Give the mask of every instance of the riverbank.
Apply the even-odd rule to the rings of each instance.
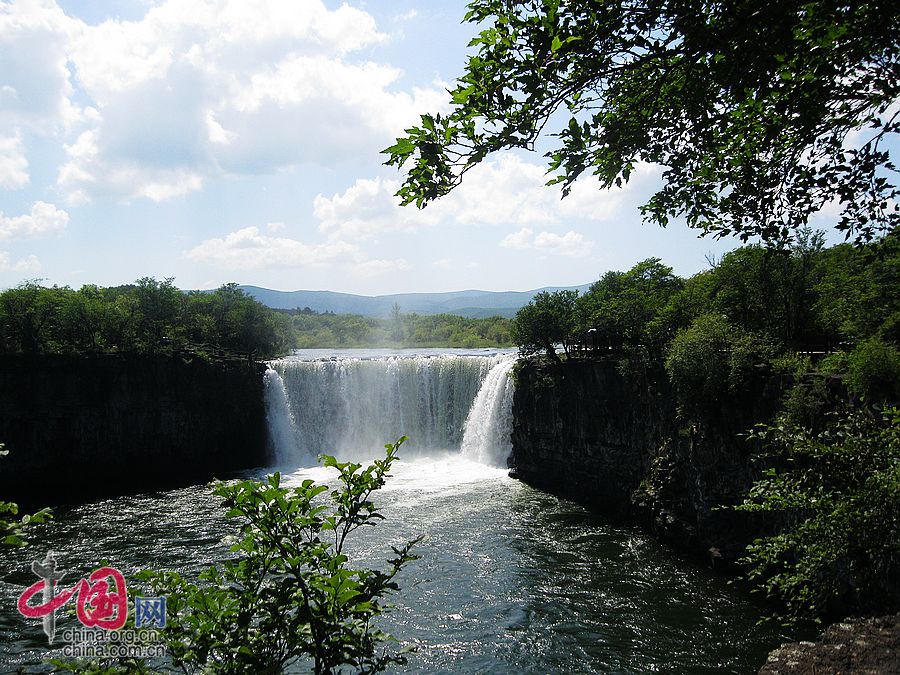
[[[846,675],[900,675],[900,614],[888,616],[852,619],[834,624],[826,629],[819,640],[812,642],[806,641],[786,644],[771,652],[766,663],[759,671],[759,675],[819,675],[825,673],[838,673]]]
[[[0,358],[0,439],[10,454],[0,461],[0,495],[24,505],[46,506],[187,485],[265,463],[267,438],[263,381],[266,365],[238,359],[207,360],[188,356],[112,355],[73,356],[55,355],[5,355]]]
[[[572,499],[601,512],[634,521],[674,547],[720,564],[733,562],[765,525],[743,514],[719,507],[739,503],[757,476],[750,460],[753,447],[744,434],[756,423],[770,421],[789,382],[785,377],[761,372],[735,400],[718,401],[719,410],[706,421],[689,425],[679,418],[671,385],[661,366],[648,365],[624,371],[621,361],[613,359],[570,360],[557,364],[534,360],[522,361],[516,370],[517,385],[513,407],[512,462],[516,476],[529,484]]]

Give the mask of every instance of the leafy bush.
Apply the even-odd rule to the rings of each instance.
[[[341,489],[331,490],[308,479],[295,489],[282,488],[277,473],[262,483],[247,481],[218,487],[214,493],[224,498],[228,517],[243,519],[243,539],[231,549],[242,554],[238,559],[210,568],[202,576],[203,585],[188,582],[175,572],[146,574],[156,593],[169,596],[169,616],[165,633],[169,650],[178,664],[206,672],[278,672],[294,660],[311,658],[315,673],[331,673],[346,665],[368,673],[383,670],[388,664],[402,661],[402,657],[377,653],[378,645],[391,637],[372,626],[372,620],[383,612],[382,596],[397,588],[394,577],[406,563],[416,558],[409,553],[414,541],[397,550],[387,572],[349,568],[344,546],[349,533],[384,518],[370,500],[371,494],[382,486],[402,440],[387,446],[386,457],[363,469],[359,464],[338,462],[332,457],[324,457],[324,464],[337,470]],[[330,508],[318,498],[328,492],[334,506]]]
[[[847,373],[847,385],[851,392],[871,403],[896,402],[900,399],[900,352],[894,345],[886,343],[879,338],[874,337],[858,345],[849,355]]]
[[[807,355],[802,355],[795,352],[788,352],[773,359],[772,364],[774,370],[780,372],[788,374],[802,375],[812,371],[812,363],[811,358]]]
[[[362,526],[374,526],[383,517],[371,500],[372,493],[383,485],[404,437],[386,447],[386,456],[367,467],[323,457],[323,465],[337,469],[339,489],[306,480],[293,489],[282,487],[278,472],[264,482],[250,481],[218,485],[213,493],[224,498],[228,518],[240,519],[243,538],[231,547],[238,557],[203,571],[197,584],[174,572],[142,571],[137,577],[149,584],[152,594],[167,597],[167,620],[162,635],[173,664],[185,673],[281,673],[287,668],[307,668],[316,674],[341,672],[345,667],[368,674],[405,661],[404,654],[378,650],[393,638],[373,625],[373,620],[385,610],[384,597],[398,587],[394,579],[405,564],[417,558],[409,553],[417,539],[395,549],[387,571],[351,568],[344,547],[349,535]],[[114,673],[149,672],[146,663],[124,660],[117,662],[53,662],[60,669],[80,673]]]
[[[826,413],[834,408],[836,402],[835,397],[828,388],[825,378],[818,376],[810,376],[799,381],[788,391],[783,399],[781,417],[785,424],[808,429],[817,430],[821,428],[825,421]]]
[[[747,550],[744,560],[749,578],[762,592],[783,602],[787,620],[806,618],[818,619],[830,613],[895,607],[900,600],[900,518],[900,409],[890,408],[876,416],[866,411],[853,410],[834,416],[830,426],[817,434],[801,427],[779,423],[772,427],[762,427],[754,436],[762,441],[764,449],[761,459],[768,467],[737,510],[775,514],[786,523],[777,534],[757,539]]]
[[[23,537],[23,531],[29,525],[43,522],[52,517],[49,509],[43,509],[33,514],[19,514],[19,508],[17,504],[0,500],[0,544],[11,546],[23,546],[27,543]],[[0,444],[0,457],[6,456],[8,452],[3,444]]]
[[[842,374],[846,373],[849,367],[849,357],[847,353],[842,351],[838,351],[827,355],[821,359],[818,364],[818,370],[823,373],[830,374]]]
[[[775,350],[764,336],[746,331],[732,324],[721,315],[707,314],[696,319],[692,325],[677,334],[670,347],[666,362],[666,369],[674,386],[682,412],[690,416],[704,416],[726,393],[742,390],[754,365],[769,361]]]

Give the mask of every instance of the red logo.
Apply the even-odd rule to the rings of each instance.
[[[55,612],[75,596],[78,620],[86,627],[97,627],[108,630],[117,630],[123,627],[127,618],[127,591],[124,576],[114,567],[103,567],[96,570],[86,579],[82,578],[70,588],[58,589],[57,584],[66,573],[56,569],[56,560],[49,552],[43,562],[34,561],[31,568],[40,580],[29,587],[18,597],[17,610],[26,618],[42,618],[43,628],[51,644],[55,634]],[[38,605],[29,603],[37,594],[42,601]]]

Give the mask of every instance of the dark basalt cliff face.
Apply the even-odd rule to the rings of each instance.
[[[756,477],[750,458],[753,447],[743,434],[756,423],[771,420],[786,382],[765,372],[754,378],[749,389],[712,404],[709,419],[700,423],[689,423],[678,417],[674,393],[663,369],[642,369],[638,374],[623,375],[616,360],[576,360],[557,364],[529,362],[519,365],[514,403],[513,452],[511,461],[516,475],[525,482],[586,504],[602,511],[635,519],[666,540],[682,548],[728,562],[739,555],[746,544],[762,532],[767,524],[721,507],[737,503]]]
[[[250,364],[245,361],[211,362],[165,357],[108,355],[88,357],[43,356],[39,357],[7,356],[0,358],[0,439],[10,454],[0,460],[0,494],[3,498],[40,506],[184,485],[265,463],[266,433],[263,381],[264,364]]]

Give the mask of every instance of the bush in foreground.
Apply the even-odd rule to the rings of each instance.
[[[386,456],[367,467],[323,457],[323,465],[337,469],[339,487],[334,489],[305,479],[299,487],[283,488],[278,472],[264,481],[246,481],[216,486],[214,493],[223,498],[227,517],[241,520],[242,538],[231,547],[238,557],[207,569],[195,584],[175,572],[142,571],[137,577],[148,583],[154,595],[167,597],[167,620],[162,635],[174,668],[184,673],[278,673],[298,665],[318,674],[340,672],[344,668],[367,673],[379,672],[392,664],[405,663],[404,655],[383,648],[393,637],[377,628],[372,621],[384,611],[386,594],[399,588],[393,578],[409,562],[417,558],[409,553],[418,539],[394,549],[387,571],[351,568],[344,549],[348,536],[360,527],[375,524],[383,518],[370,498],[373,492],[383,486],[404,437],[386,447]],[[126,660],[119,662],[53,663],[58,669],[81,673],[106,673],[151,672],[146,662]]]
[[[828,428],[816,433],[781,421],[772,427],[761,427],[756,436],[763,444],[766,469],[738,510],[773,514],[786,523],[777,534],[757,539],[748,549],[744,559],[750,580],[763,592],[784,604],[786,620],[813,619],[855,611],[894,610],[900,605],[900,408],[889,408],[875,415],[869,410],[851,410],[835,416]]]

